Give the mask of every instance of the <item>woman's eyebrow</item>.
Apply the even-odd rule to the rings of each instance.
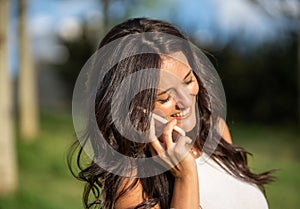
[[[166,93],[170,90],[174,88],[171,88],[173,87],[169,88],[164,91],[159,93],[157,96],[159,96]],[[192,72],[192,70],[190,70],[183,79],[184,81]]]
[[[170,90],[175,88],[172,87],[170,88],[169,88],[162,92],[161,92],[156,96],[159,96],[168,92]]]

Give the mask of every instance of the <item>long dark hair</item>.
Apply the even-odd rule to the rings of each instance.
[[[151,156],[147,143],[140,143],[135,140],[128,140],[128,136],[124,137],[116,126],[117,122],[122,124],[122,105],[125,101],[120,101],[112,108],[112,100],[119,85],[126,78],[136,72],[142,72],[139,76],[125,86],[122,98],[132,98],[133,88],[137,93],[129,103],[128,109],[132,125],[138,130],[148,130],[150,121],[150,116],[156,97],[156,89],[158,85],[159,73],[155,76],[147,76],[147,72],[141,70],[146,69],[159,69],[161,64],[161,55],[181,51],[185,54],[193,70],[202,69],[200,73],[205,74],[203,66],[189,46],[185,46],[180,42],[173,39],[167,39],[159,34],[144,38],[137,46],[133,39],[124,39],[122,47],[115,49],[115,57],[133,52],[135,47],[150,49],[151,53],[136,54],[126,57],[112,67],[106,74],[97,90],[95,102],[91,108],[91,113],[95,118],[97,127],[90,124],[85,132],[81,137],[81,145],[77,140],[68,155],[68,166],[75,177],[86,182],[83,197],[85,208],[99,208],[112,209],[117,200],[133,188],[138,183],[142,184],[144,201],[135,208],[150,208],[157,204],[163,209],[169,208],[172,195],[174,179],[168,171],[156,175],[143,178],[135,178],[137,173],[146,172],[138,167],[136,171],[129,174],[129,178],[118,175],[101,167],[98,162],[105,163],[117,169],[121,167],[120,162],[106,159],[102,154],[108,145],[121,154],[136,158],[146,158]],[[213,117],[209,91],[199,76],[195,73],[199,86],[199,92],[197,96],[197,104],[200,117],[197,116],[199,126],[192,131],[196,134],[195,146],[204,152],[211,151],[211,158],[231,174],[247,182],[256,184],[263,190],[263,185],[274,181],[270,171],[259,174],[252,173],[247,164],[247,158],[248,152],[243,148],[227,143],[215,130],[212,134],[212,139],[219,143],[215,149],[206,146],[207,150],[202,150],[209,134],[210,128],[216,123],[218,115]],[[114,41],[129,35],[155,32],[168,34],[184,40],[188,40],[177,28],[166,22],[144,18],[136,18],[127,20],[111,29],[103,39],[98,48],[99,49]],[[91,142],[94,152],[93,160],[88,163],[84,155],[84,146],[87,141]],[[99,129],[106,143],[99,143],[99,137],[94,128]],[[101,61],[98,60],[94,67],[101,71]],[[115,120],[112,115],[120,115],[120,121]],[[139,89],[142,83],[150,88]],[[219,95],[215,94],[211,96],[215,98],[217,103]],[[77,172],[73,167],[76,158]],[[137,134],[132,134],[131,137],[141,137]],[[125,124],[122,129],[128,130]],[[139,107],[144,111],[138,111]]]

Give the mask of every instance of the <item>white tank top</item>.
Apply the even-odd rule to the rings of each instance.
[[[202,154],[199,158],[196,159],[197,164],[199,181],[200,197],[200,204],[202,209],[268,209],[268,205],[266,200],[263,194],[256,185],[245,182],[229,174],[223,169],[206,154]]]

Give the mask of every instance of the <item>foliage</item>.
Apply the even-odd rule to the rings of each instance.
[[[245,51],[238,50],[233,43],[215,54],[214,62],[221,78],[224,86],[228,107],[229,118],[231,121],[240,120],[247,122],[261,121],[267,124],[271,123],[280,124],[286,123],[291,124],[296,123],[298,106],[297,95],[297,43],[297,38],[295,34],[288,43],[266,43],[257,48],[251,50]]]
[[[88,31],[84,31],[83,35],[81,36],[80,40],[74,41],[68,41],[58,37],[62,45],[63,44],[68,50],[69,54],[69,58],[66,63],[59,65],[52,66],[56,71],[60,79],[63,83],[67,91],[68,95],[68,100],[71,101],[74,87],[77,78],[82,68],[86,62],[95,51],[96,47],[96,44],[93,45],[89,39],[86,33]]]

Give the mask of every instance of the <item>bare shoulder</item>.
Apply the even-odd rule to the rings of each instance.
[[[119,193],[123,193],[118,200],[117,200],[115,205],[115,209],[133,209],[138,205],[146,200],[147,197],[144,197],[143,192],[143,188],[141,182],[138,180],[126,178],[126,180],[125,178],[120,186]],[[160,209],[159,205],[154,206],[156,207],[152,207],[152,209]],[[131,187],[131,189],[128,188]]]
[[[224,140],[230,144],[232,144],[232,140],[231,135],[229,129],[225,120],[221,118],[219,118],[218,123],[219,123],[218,126],[219,126],[218,129],[220,130],[220,134],[223,138]]]

